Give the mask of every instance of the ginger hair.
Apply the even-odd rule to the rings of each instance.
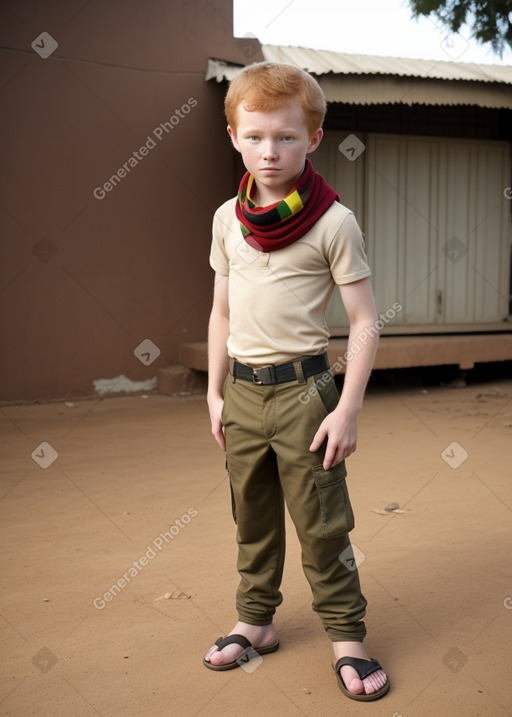
[[[225,98],[225,114],[229,125],[236,131],[238,118],[237,116],[238,108],[241,104],[248,111],[271,111],[282,107],[293,101],[298,101],[302,107],[306,125],[311,137],[322,125],[326,111],[326,100],[324,94],[317,81],[308,72],[287,64],[264,61],[247,66],[232,80]]]

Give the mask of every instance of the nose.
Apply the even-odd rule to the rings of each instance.
[[[273,140],[267,140],[264,144],[262,156],[264,160],[272,160],[277,158],[278,154],[276,145]]]

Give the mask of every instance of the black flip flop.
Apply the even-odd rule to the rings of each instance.
[[[217,671],[222,671],[231,670],[240,667],[240,658],[245,655],[250,657],[251,652],[260,655],[268,654],[276,651],[280,648],[278,639],[275,644],[267,647],[261,647],[256,650],[248,639],[242,635],[238,634],[234,634],[224,638],[220,636],[214,644],[221,650],[230,644],[237,644],[244,648],[244,652],[233,662],[221,665],[214,665],[203,657],[203,664],[210,669]]]
[[[350,666],[355,669],[360,679],[362,680],[377,671],[382,669],[381,665],[374,659],[367,660],[358,658],[344,657],[339,659],[333,667],[335,671],[340,690],[348,697],[357,701],[371,701],[376,700],[382,697],[388,692],[390,685],[389,678],[386,682],[378,691],[368,694],[364,693],[358,694],[349,691],[346,686],[340,673],[341,666]]]

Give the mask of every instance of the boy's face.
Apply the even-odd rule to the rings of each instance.
[[[292,102],[282,107],[271,111],[248,111],[240,104],[237,113],[238,122],[236,130],[228,125],[228,130],[234,146],[241,154],[245,167],[254,177],[257,189],[256,202],[264,206],[286,197],[304,169],[306,155],[317,148],[323,135],[322,129],[318,129],[311,137],[307,128],[302,108],[298,102]]]

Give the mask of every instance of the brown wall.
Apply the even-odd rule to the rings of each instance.
[[[233,193],[233,160],[222,114],[223,87],[204,80],[209,55],[243,64],[260,59],[259,49],[232,37],[232,0],[94,0],[90,3],[49,0],[44,3],[18,1],[2,7],[0,22],[2,41],[0,87],[3,185],[0,203],[1,235],[0,317],[2,329],[0,360],[1,401],[35,400],[94,395],[93,380],[124,375],[137,382],[155,376],[158,368],[177,362],[182,341],[205,339],[213,276],[208,264],[212,216],[217,206]],[[162,351],[160,356],[148,366],[134,356],[134,349],[148,338]],[[30,45],[45,31],[59,43],[54,52],[44,60]],[[130,170],[101,200],[92,194],[127,162]],[[132,157],[149,138],[147,156]],[[37,43],[40,53],[49,47],[48,37]],[[173,117],[168,133],[159,126]]]

